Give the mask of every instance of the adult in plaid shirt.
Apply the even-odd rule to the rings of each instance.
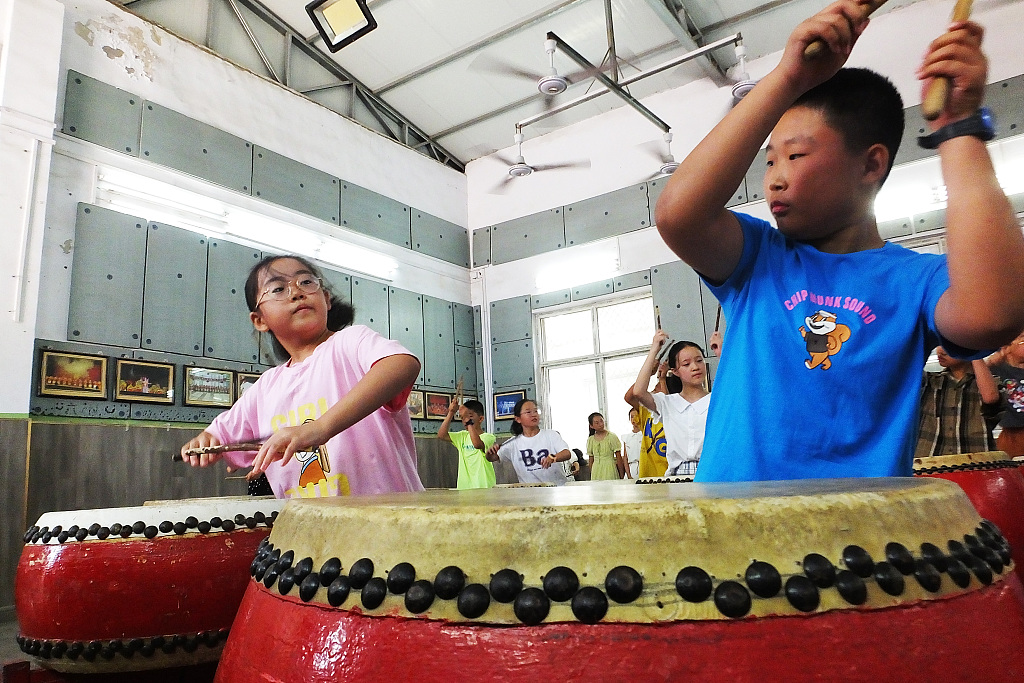
[[[1001,408],[1000,395],[995,379],[983,360],[968,361],[951,358],[940,345],[935,351],[943,371],[936,373],[924,372],[922,384],[919,437],[915,453],[916,458],[952,454],[991,451],[996,449],[991,430],[998,421]]]

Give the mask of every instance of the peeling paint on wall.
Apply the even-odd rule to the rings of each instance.
[[[117,15],[110,14],[98,19],[90,19],[84,24],[80,22],[75,22],[75,33],[79,36],[91,47],[98,45],[108,58],[120,62],[126,73],[134,78],[141,77],[153,81],[153,68],[159,63],[160,59],[147,40],[142,28],[135,26],[124,26],[122,18]],[[161,40],[157,28],[150,26],[150,37],[153,43],[161,46]]]

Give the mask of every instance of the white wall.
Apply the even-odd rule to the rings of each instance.
[[[0,0],[0,44],[0,199],[0,233],[4,242],[0,254],[0,295],[3,299],[0,333],[4,351],[0,365],[0,413],[25,413],[28,409],[40,271],[40,259],[53,127],[53,109],[57,87],[60,23],[64,8],[54,0]]]
[[[471,162],[466,170],[469,181],[469,225],[471,230],[596,196],[642,181],[655,171],[658,164],[636,145],[660,138],[660,131],[626,105],[612,111],[537,138],[528,126],[523,150],[527,163],[548,163],[590,157],[591,169],[540,172],[511,182],[505,194],[490,194],[489,190],[504,177],[507,167],[493,155]],[[848,65],[868,67],[885,74],[897,85],[908,107],[921,103],[921,89],[913,73],[929,42],[944,31],[953,3],[948,0],[927,0],[876,17],[858,43]],[[672,152],[680,161],[726,113],[731,97],[728,87],[718,88],[707,78],[643,99],[643,103],[671,126],[674,134]],[[989,82],[999,81],[1024,72],[1024,53],[1020,49],[1020,28],[1024,23],[1024,3],[978,2],[972,17],[986,28],[985,50],[989,58]],[[488,300],[535,293],[535,277],[551,259],[543,255],[512,264],[485,268]],[[623,274],[674,259],[651,228],[619,237]],[[1013,154],[1022,145],[1009,140],[996,146],[993,154],[998,164],[1021,164]],[[761,77],[777,64],[782,52],[752,62],[747,66],[753,78]],[[934,185],[937,165],[924,163],[909,171],[909,175],[919,174]],[[762,203],[743,207],[747,211],[770,219]],[[558,258],[571,259],[572,248],[558,251]],[[503,154],[514,156],[512,147]],[[904,140],[903,144],[915,144],[915,140]],[[909,182],[904,172],[900,182]]]

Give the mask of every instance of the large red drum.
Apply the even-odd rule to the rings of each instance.
[[[48,668],[67,673],[109,673],[194,665],[217,660],[249,580],[248,568],[260,542],[267,537],[283,501],[249,496],[168,501],[135,507],[45,513],[25,534],[25,544],[16,574],[15,597],[21,650]]]
[[[1024,477],[1017,463],[1001,451],[917,458],[913,461],[915,476],[937,477],[953,481],[963,489],[981,516],[990,520],[999,527],[1011,546],[1013,558],[1019,576],[1024,580]]]
[[[1024,676],[1024,592],[1012,568],[1009,546],[995,525],[980,518],[960,488],[943,480],[902,478],[705,485],[689,483],[622,486],[611,482],[582,487],[473,490],[288,502],[251,566],[253,574],[217,671],[218,683],[261,681],[347,682],[552,681],[881,681],[911,675],[914,680],[1017,680]]]

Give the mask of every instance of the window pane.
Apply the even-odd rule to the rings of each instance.
[[[605,352],[650,345],[655,331],[654,326],[653,303],[651,298],[644,298],[619,304],[598,308],[598,321],[601,351]]]
[[[559,431],[569,446],[585,452],[588,429],[587,417],[591,412],[599,411],[596,364],[595,363],[550,369],[548,373],[548,405],[544,406],[549,415],[551,428]]]
[[[594,353],[591,310],[584,310],[579,312],[542,318],[544,330],[544,361],[551,361],[589,355]],[[653,336],[653,329],[649,336]]]
[[[605,418],[608,429],[621,438],[632,431],[628,416],[629,406],[622,398],[629,387],[633,385],[647,355],[638,355],[607,361],[604,366],[605,370],[605,394],[607,398],[608,406]]]

